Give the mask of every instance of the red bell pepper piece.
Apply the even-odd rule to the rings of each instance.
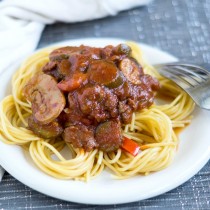
[[[134,156],[136,156],[139,152],[140,148],[138,144],[132,140],[128,138],[124,137],[123,144],[122,142],[121,148],[128,152]]]

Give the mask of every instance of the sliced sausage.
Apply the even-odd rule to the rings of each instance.
[[[87,151],[89,151],[92,149],[93,149],[98,146],[98,145],[94,137],[94,130],[82,124],[77,124],[79,125],[72,125],[64,129],[63,139],[67,142],[71,143],[75,148],[83,148]]]
[[[37,74],[29,80],[29,81],[25,86],[23,90],[23,95],[31,102],[32,106],[32,111],[33,115],[40,124],[47,124],[51,122],[56,119],[64,108],[66,103],[65,98],[63,94],[59,89],[57,86],[57,82],[56,81],[52,76],[45,74]]]
[[[143,71],[142,67],[138,64],[136,60],[132,58],[125,58],[120,62],[119,67],[121,71],[122,71],[124,75],[128,80],[134,84],[141,84],[140,77],[142,74],[143,76]]]
[[[97,142],[99,145],[99,149],[103,150],[101,151],[109,152],[114,151],[119,148],[122,143],[122,138],[120,124],[117,120],[111,120],[106,122],[105,122],[98,125],[95,132],[95,138]]]

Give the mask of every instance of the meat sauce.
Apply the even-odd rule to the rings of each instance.
[[[83,148],[86,152],[96,148],[106,152],[118,150],[122,143],[121,124],[126,124],[131,122],[132,112],[146,108],[152,105],[154,98],[154,91],[159,90],[159,84],[157,80],[149,75],[144,74],[142,67],[135,59],[131,57],[131,48],[123,43],[115,47],[110,45],[103,48],[94,48],[82,45],[79,47],[65,47],[54,50],[49,56],[49,62],[42,68],[42,74],[38,74],[31,78],[25,86],[23,90],[23,95],[32,103],[32,115],[28,120],[28,126],[37,135],[44,138],[55,138],[62,135],[63,140],[70,143],[76,148]]]

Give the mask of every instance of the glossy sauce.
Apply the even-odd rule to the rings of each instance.
[[[131,123],[132,112],[146,108],[152,105],[154,98],[154,91],[159,90],[159,84],[157,80],[149,75],[144,74],[142,67],[135,59],[131,57],[131,50],[129,46],[122,44],[115,47],[110,45],[103,48],[92,48],[87,46],[73,47],[65,47],[54,50],[49,56],[50,60],[43,68],[43,74],[34,76],[25,87],[23,92],[26,98],[32,102],[32,116],[28,127],[38,135],[45,138],[54,138],[61,135],[65,141],[70,142],[75,148],[82,148],[89,152],[91,149],[98,148],[107,152],[114,151],[120,147],[122,143],[121,124]],[[39,119],[36,118],[36,113],[41,111],[38,109],[44,105],[50,114],[45,114]],[[40,100],[30,94],[37,90],[39,93]],[[58,101],[52,100],[53,94],[57,96]],[[48,136],[45,135],[44,129],[47,129]],[[40,79],[43,85],[38,84]],[[52,128],[52,134],[49,133]]]

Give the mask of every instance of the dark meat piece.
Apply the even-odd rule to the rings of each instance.
[[[94,131],[91,127],[87,127],[87,126],[80,124],[76,124],[78,125],[72,125],[68,127],[64,130],[63,137],[65,141],[70,143],[76,148],[83,148],[87,151],[89,151],[92,149],[93,149],[98,146],[98,145],[95,139],[94,138]]]
[[[61,80],[63,78],[63,74],[62,76],[58,71],[58,63],[55,61],[51,61],[49,62],[45,65],[43,66],[42,71],[46,74],[53,76],[56,80]]]
[[[68,47],[64,47],[56,49],[50,53],[49,57],[51,61],[60,61],[66,59],[67,59],[71,56],[70,55],[78,53],[76,54],[80,54],[82,50],[80,47],[74,47],[66,46]]]
[[[143,82],[141,79],[141,85],[136,85],[128,81],[123,84],[123,86],[115,89],[114,92],[120,100],[119,101],[118,109],[119,111],[121,121],[126,124],[131,122],[132,114],[135,111],[151,106],[154,100],[154,94],[152,90],[151,84],[153,84],[155,88],[159,88],[156,86],[160,84],[155,82],[157,81],[150,80],[154,78],[146,77],[142,76],[140,79],[144,78]]]
[[[121,101],[125,100],[129,97],[130,97],[132,90],[131,83],[127,81],[126,81],[122,84],[124,85],[122,85],[117,88],[113,90],[114,94],[116,94],[119,100]]]
[[[123,73],[126,78],[131,82],[135,84],[141,84],[140,78],[143,74],[143,70],[141,66],[139,65],[135,59],[131,58],[124,58],[120,63],[119,65],[120,69]]]
[[[65,80],[60,81],[57,85],[60,90],[67,92],[72,91],[82,86],[83,85],[85,85],[88,81],[88,79],[87,74],[84,74],[80,72],[77,72],[73,74],[72,75],[65,78]]]
[[[99,48],[94,48],[82,45],[79,47],[70,47],[70,46],[59,48],[53,51],[50,55],[50,60],[55,60],[59,61],[64,59],[68,59],[73,55],[77,54],[78,55],[83,55],[89,57],[91,59],[100,59],[101,57],[101,49]]]
[[[65,77],[67,77],[72,73],[71,68],[71,64],[69,60],[65,59],[64,59],[60,61],[50,61],[44,66],[42,70],[43,70],[44,73],[52,76],[58,81],[63,80],[61,79],[65,79]]]
[[[89,58],[86,56],[76,54],[72,54],[69,59],[57,60],[49,61],[43,68],[43,72],[47,74],[51,75],[57,79],[59,81],[63,79],[66,79],[66,77],[72,77],[72,75],[82,72],[86,71],[87,67],[88,69],[89,62]]]
[[[103,151],[108,152],[114,151],[119,148],[122,143],[122,137],[121,133],[120,122],[116,120],[111,120],[100,124],[98,124],[100,125],[96,128],[95,137],[96,140],[99,145],[99,149]]]
[[[68,96],[69,108],[65,108],[59,117],[59,121],[66,127],[68,127],[70,125],[77,123],[81,123],[88,126],[89,125],[93,124],[92,120],[88,119],[81,111],[78,103],[77,96],[75,93],[69,93]]]
[[[88,70],[89,76],[90,81],[97,84],[104,85],[110,89],[115,88],[119,86],[123,83],[123,78],[119,71],[113,62],[105,60],[96,60],[92,61],[90,66]]]
[[[48,124],[43,125],[39,124],[37,120],[32,116],[31,115],[28,119],[28,125],[30,130],[31,130],[40,137],[48,139],[57,137],[62,134],[63,130],[62,126],[56,121],[51,122]]]
[[[70,74],[71,70],[70,69],[71,65],[69,61],[65,59],[63,60],[59,61],[61,62],[55,61],[51,61],[46,64],[43,68],[43,72],[54,77],[57,81],[61,81],[59,80],[63,79]]]
[[[67,108],[59,115],[58,120],[64,127],[69,127],[70,125],[74,125],[76,123],[81,123],[87,126],[92,125],[93,125],[93,121],[89,119],[80,112],[82,111],[76,110],[71,110],[68,108]]]
[[[129,46],[125,44],[121,44],[117,45],[115,48],[114,46],[113,52],[114,50],[114,54],[120,55],[124,55],[129,56],[131,52],[131,50],[130,46]]]
[[[122,122],[125,124],[127,124],[131,122],[132,118],[133,109],[132,108],[128,103],[127,105],[127,100],[123,101],[120,101],[119,104],[118,108],[119,110],[121,121]]]
[[[45,74],[38,74],[31,78],[27,84],[25,86],[23,90],[23,94],[26,98],[28,100],[32,103],[32,111],[33,115],[40,124],[47,124],[51,122],[56,119],[64,108],[66,103],[65,98],[63,94],[59,89],[57,86],[57,82],[56,81],[52,76]]]
[[[86,72],[87,69],[89,65],[90,61],[90,55],[77,54],[73,54],[68,58],[70,59],[68,59],[71,64],[71,72],[74,73],[75,71]]]
[[[124,44],[120,44],[115,47],[114,47],[111,45],[109,45],[103,48],[102,51],[102,58],[107,59],[114,61],[118,61],[121,60],[127,56],[129,56],[131,52],[131,48],[128,45]]]
[[[160,84],[158,80],[150,75],[146,74],[145,74],[141,76],[141,80],[142,84],[143,84],[145,85],[147,89],[151,90],[156,91],[160,88]]]
[[[105,46],[102,50],[101,55],[102,53],[102,58],[104,59],[108,59],[113,56],[113,51],[114,47],[112,45],[109,45]]]
[[[107,119],[117,117],[118,113],[117,109],[118,101],[117,96],[115,95],[108,89],[99,85],[87,85],[77,91],[78,102],[81,112],[86,115],[89,119],[94,119],[98,122],[101,122],[107,120]]]
[[[151,88],[152,87],[148,88],[143,83],[139,86],[140,85],[135,85],[131,84],[132,88],[132,91],[131,96],[128,100],[128,104],[135,110],[140,110],[146,108],[147,108],[152,105],[152,104],[154,100],[154,94]]]
[[[58,64],[58,72],[62,77],[63,78],[64,78],[69,75],[70,75],[71,71],[71,62],[70,64],[69,60],[61,60]]]
[[[91,60],[96,59],[100,59],[101,57],[101,49],[99,48],[93,48],[81,45],[80,47],[63,47],[55,50],[51,52],[52,53],[48,56],[50,57],[50,61],[43,67],[43,72],[47,74],[51,75],[57,79],[55,80],[61,81],[59,80],[65,79],[66,81],[66,77],[70,77],[77,72],[86,72],[87,69]]]

